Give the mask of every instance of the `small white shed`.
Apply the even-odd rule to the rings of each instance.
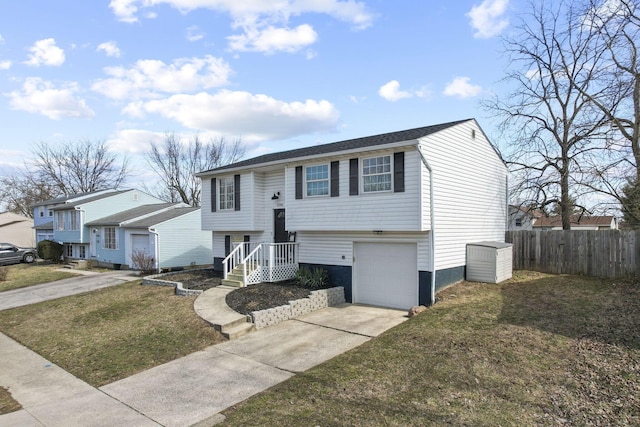
[[[490,283],[499,283],[512,277],[512,244],[500,242],[481,242],[477,243],[466,244],[466,280],[471,281]]]

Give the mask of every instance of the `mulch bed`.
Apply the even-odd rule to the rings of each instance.
[[[310,295],[311,289],[300,286],[293,281],[286,281],[274,283],[262,283],[236,289],[226,296],[226,304],[236,312],[247,315],[253,311],[257,311],[288,304],[292,300],[302,299]],[[222,273],[209,269],[203,269],[182,272],[164,277],[167,280],[182,282],[184,289],[205,290],[221,285]]]
[[[193,270],[165,276],[161,279],[181,282],[185,289],[198,290],[206,290],[221,285],[222,273],[211,269],[200,269],[198,270]]]

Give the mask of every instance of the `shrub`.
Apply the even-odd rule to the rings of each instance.
[[[8,273],[8,269],[5,267],[0,267],[0,282],[8,280],[7,279]]]
[[[149,255],[145,251],[134,250],[131,257],[132,261],[132,267],[137,270],[139,270],[144,274],[148,274],[152,273],[155,269],[155,259]]]
[[[311,288],[322,288],[326,286],[328,282],[328,272],[324,269],[319,267],[315,268],[310,268],[302,267],[297,271],[296,276],[296,282],[301,286]]]
[[[38,256],[43,259],[54,262],[59,263],[61,260],[63,253],[64,247],[62,244],[49,240],[44,240],[38,243],[37,248]]]

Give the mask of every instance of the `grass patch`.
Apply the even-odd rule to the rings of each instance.
[[[176,297],[172,288],[165,287],[141,286],[139,280],[85,294],[63,298],[0,312],[0,331],[11,337],[76,376],[96,387],[104,385],[202,349],[223,340],[222,336],[194,313],[193,306],[194,297]]]
[[[14,400],[10,392],[5,388],[0,386],[0,415],[6,414],[20,410],[23,407],[15,400]]]
[[[0,282],[0,292],[26,287],[77,276],[76,273],[62,271],[58,271],[62,266],[55,264],[32,263],[34,264],[19,264],[8,266],[0,267],[6,271],[6,279]]]
[[[373,425],[406,426],[439,425],[510,426],[533,425],[640,425],[640,337],[636,329],[640,321],[640,285],[579,277],[518,273],[514,280],[498,285],[462,282],[439,293],[441,301],[430,309],[357,348],[293,378],[224,412],[227,417],[225,425],[331,426],[336,425],[368,426]]]

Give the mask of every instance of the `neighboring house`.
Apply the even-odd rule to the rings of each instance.
[[[95,236],[96,248],[95,260],[100,264],[114,265],[120,267],[139,269],[141,265],[136,265],[134,254],[144,253],[146,258],[153,259],[154,270],[159,270],[186,266],[211,264],[212,256],[210,233],[201,230],[199,208],[189,207],[183,204],[164,203],[145,205],[91,221],[86,224]]]
[[[0,213],[0,241],[12,243],[17,246],[29,248],[35,245],[34,223],[33,219],[10,212]]]
[[[509,217],[508,230],[514,231],[523,230],[532,230],[532,228],[538,219],[545,215],[539,210],[517,205],[509,205]]]
[[[618,222],[615,216],[595,216],[573,215],[572,214],[570,223],[572,230],[618,230]],[[562,220],[561,216],[543,216],[537,220],[533,227],[534,230],[562,230]]]
[[[212,232],[214,267],[223,270],[225,276],[239,277],[247,283],[263,280],[276,281],[294,274],[298,266],[321,267],[327,269],[332,284],[344,286],[348,301],[406,309],[416,304],[433,304],[435,291],[465,278],[466,244],[483,241],[504,242],[507,219],[507,168],[475,120],[465,120],[264,155],[196,174],[202,179],[202,229]]]
[[[117,243],[115,234],[108,232],[99,236],[91,231],[86,224],[97,219],[140,206],[150,204],[165,203],[159,199],[138,190],[129,189],[127,190],[115,190],[93,193],[85,197],[71,199],[50,208],[53,212],[53,240],[64,244],[64,257],[74,259],[89,259],[97,257],[97,239],[99,238],[102,245],[113,248]]]
[[[99,191],[75,194],[68,196],[63,196],[36,203],[33,208],[34,212],[33,228],[35,229],[36,239],[36,244],[44,240],[53,240],[54,234],[53,215],[54,213],[53,208],[84,199],[97,196],[97,195],[114,192],[116,190],[103,190]]]

